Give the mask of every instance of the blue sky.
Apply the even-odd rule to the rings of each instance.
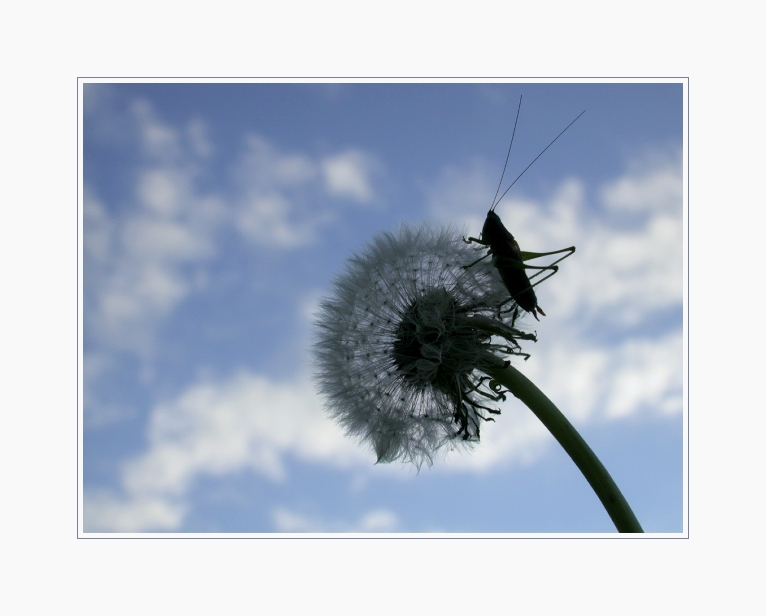
[[[456,224],[477,236],[500,176],[520,93],[524,98],[507,177],[514,177],[584,108],[588,112],[522,177],[497,210],[524,250],[551,250],[574,244],[578,249],[557,275],[537,288],[547,318],[526,323],[539,334],[530,360],[518,367],[545,391],[578,428],[612,474],[647,532],[683,531],[682,333],[683,329],[682,85],[672,84],[85,84],[83,98],[83,511],[85,532],[612,532],[613,525],[577,469],[526,408],[509,400],[499,420],[482,431],[482,444],[471,454],[450,455],[418,473],[404,465],[374,465],[375,455],[351,442],[327,419],[311,382],[311,314],[345,261],[377,232],[420,221]]]

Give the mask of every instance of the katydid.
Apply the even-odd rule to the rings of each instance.
[[[469,243],[473,242],[489,247],[487,255],[465,267],[469,267],[491,255],[493,264],[497,269],[512,298],[521,308],[530,313],[538,320],[537,313],[546,316],[539,306],[533,287],[555,274],[559,270],[556,264],[575,252],[574,246],[554,251],[538,253],[521,251],[519,246],[513,235],[508,231],[494,210],[499,202],[524,173],[585,111],[583,111],[524,169],[499,198],[497,198],[507,165],[516,129],[515,125],[505,164],[494,200],[489,210],[483,226],[480,239],[470,237],[465,241]],[[548,266],[536,266],[524,264],[527,261],[549,255],[566,253]],[[544,273],[548,273],[532,285],[531,280]],[[537,270],[533,275],[527,276],[526,270]],[[521,103],[521,96],[516,119],[517,124]]]

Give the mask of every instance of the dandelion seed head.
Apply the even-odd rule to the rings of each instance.
[[[467,268],[486,252],[464,242],[453,228],[403,227],[397,232],[378,234],[366,248],[348,261],[345,271],[335,280],[332,296],[321,301],[316,322],[318,333],[314,351],[317,362],[316,381],[327,400],[329,412],[348,434],[372,445],[379,462],[399,460],[421,466],[424,461],[431,465],[434,453],[446,445],[453,448],[475,444],[479,439],[481,423],[500,411],[490,406],[505,396],[482,371],[504,365],[507,355],[521,355],[517,339],[535,339],[513,327],[513,305],[495,267],[486,259]]]

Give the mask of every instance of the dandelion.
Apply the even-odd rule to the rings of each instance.
[[[344,273],[335,280],[333,296],[321,302],[317,319],[318,335],[314,350],[318,366],[316,376],[320,391],[326,396],[330,413],[349,435],[373,446],[379,463],[400,460],[420,467],[424,461],[432,465],[434,453],[443,448],[471,447],[479,441],[482,423],[491,421],[501,412],[497,404],[510,392],[529,406],[559,441],[591,483],[621,532],[643,532],[621,493],[595,455],[557,408],[529,381],[510,365],[510,358],[528,358],[519,341],[535,341],[537,337],[516,327],[518,309],[492,263],[478,261],[484,250],[465,243],[453,229],[403,226],[397,233],[380,233],[362,253],[351,258]]]
[[[344,275],[335,282],[335,295],[321,304],[318,322],[320,333],[316,348],[319,387],[331,404],[333,416],[349,433],[373,444],[379,463],[401,459],[419,466],[424,462],[432,463],[432,454],[446,444],[469,446],[479,440],[481,423],[500,413],[495,404],[505,394],[485,373],[490,369],[507,365],[504,355],[523,355],[518,340],[535,340],[534,335],[515,329],[512,306],[507,306],[508,294],[492,266],[481,263],[466,269],[482,252],[465,244],[453,230],[403,227],[397,234],[380,233],[364,253],[352,258]]]

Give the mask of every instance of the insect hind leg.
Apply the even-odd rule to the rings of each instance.
[[[529,277],[531,280],[542,274],[545,269],[553,269],[553,271],[543,278],[537,281],[534,286],[549,278],[557,272],[558,268],[557,264],[573,254],[576,249],[573,245],[570,247],[550,252],[538,253],[522,252],[522,260],[529,260],[544,256],[556,254],[567,253],[560,257],[546,267],[539,268],[540,270]],[[532,266],[524,266],[528,268]]]
[[[522,261],[532,260],[540,257],[545,256],[556,254],[564,253],[564,252],[568,253],[553,263],[556,263],[566,258],[572,254],[576,251],[576,246],[571,246],[566,248],[565,248],[554,251],[544,252],[539,253],[537,252],[520,251]]]
[[[552,266],[553,270],[545,276],[529,286],[533,288],[541,283],[551,277],[559,271],[559,268],[556,266]],[[530,277],[529,276],[530,281],[535,277],[543,272],[538,272]]]

